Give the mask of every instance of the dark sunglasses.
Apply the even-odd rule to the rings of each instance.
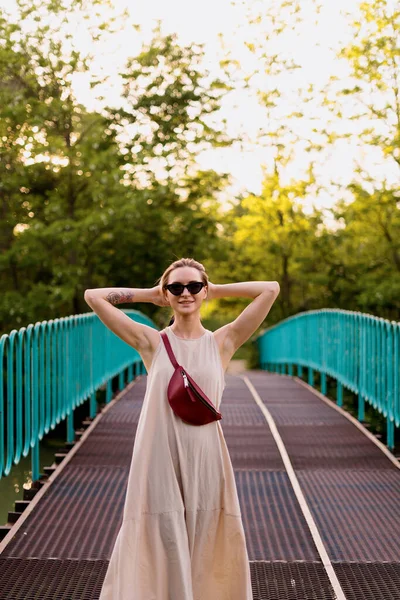
[[[190,294],[198,294],[204,286],[205,284],[201,282],[194,281],[187,284],[188,285],[184,285],[178,282],[170,284],[165,286],[173,295],[178,296],[182,294],[185,288],[187,288]]]

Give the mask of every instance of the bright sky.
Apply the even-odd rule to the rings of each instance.
[[[203,0],[197,3],[184,0],[113,0],[118,15],[127,7],[130,14],[126,29],[109,38],[103,49],[96,49],[95,69],[112,76],[107,86],[101,89],[107,104],[117,105],[121,82],[115,74],[128,57],[138,54],[143,40],[150,41],[157,19],[161,19],[163,33],[177,33],[181,43],[205,42],[206,68],[218,75],[218,60],[224,56],[224,51],[230,51],[231,57],[239,60],[244,71],[252,72],[256,65],[254,56],[245,48],[245,43],[262,39],[257,27],[246,24],[246,9],[253,4],[259,8],[268,6],[273,0],[237,0],[236,4],[228,0]],[[354,12],[360,0],[334,0],[322,1],[322,8],[317,21],[312,9],[312,0],[300,0],[306,20],[297,32],[297,38],[289,33],[273,50],[294,58],[302,67],[296,74],[297,79],[288,78],[287,97],[281,101],[283,112],[290,105],[302,109],[297,96],[292,92],[294,84],[307,81],[321,88],[332,73],[345,80],[348,68],[334,57],[341,42],[350,40],[350,31],[343,10]],[[258,103],[255,93],[255,88],[269,86],[265,76],[262,71],[254,81],[254,92],[232,92],[224,103],[222,117],[227,117],[229,133],[246,132],[251,141],[243,148],[212,149],[199,156],[200,167],[231,172],[234,178],[233,192],[246,189],[254,193],[261,192],[262,164],[270,164],[271,154],[269,148],[256,144],[255,138],[258,128],[266,125],[265,111]],[[322,153],[319,158],[318,177],[328,187],[331,180],[344,185],[352,179],[355,158],[375,170],[376,155],[346,141],[337,145],[335,149]],[[75,78],[74,87],[77,99],[91,109],[99,109],[100,105],[95,99],[86,77],[82,75]],[[310,156],[299,148],[291,165],[286,174],[287,178],[303,176]],[[332,188],[309,199],[308,206],[313,202],[320,208],[332,206],[337,200]],[[93,51],[85,42],[85,30],[76,22],[74,29],[76,45],[84,51]],[[14,0],[0,0],[0,6],[12,7]],[[304,134],[311,126],[311,120],[304,119]],[[383,169],[377,169],[377,177],[383,176]],[[140,25],[140,33],[133,28],[132,24]],[[391,173],[385,172],[385,176],[391,178]]]
[[[161,18],[163,33],[177,33],[182,43],[205,42],[207,68],[212,72],[218,72],[218,58],[223,58],[224,54],[221,48],[221,33],[225,49],[231,51],[232,58],[237,58],[245,71],[251,72],[256,66],[254,57],[245,46],[245,42],[253,41],[257,28],[246,24],[246,8],[250,2],[238,2],[234,4],[229,0],[202,0],[201,4],[182,0],[140,0],[133,3],[128,0],[114,0],[115,6],[120,10],[128,8],[132,22],[141,25],[141,32],[134,35],[129,27],[123,35],[118,33],[118,40],[106,48],[101,62],[107,72],[115,72],[116,61],[121,65],[126,56],[138,54],[143,39],[149,40],[156,21]],[[358,0],[337,0],[325,3],[317,26],[310,9],[312,2],[308,0],[302,0],[302,10],[310,13],[310,22],[299,30],[300,37],[296,40],[289,34],[279,50],[293,57],[302,65],[300,78],[321,85],[331,73],[337,71],[334,50],[330,47],[337,48],[339,37],[343,38],[346,31],[346,22],[340,11],[345,7],[349,10]],[[254,142],[245,148],[213,149],[202,154],[198,159],[202,168],[211,168],[232,173],[236,181],[236,189],[245,188],[257,194],[261,191],[262,170],[261,166],[271,158],[271,153]],[[227,119],[229,134],[244,131],[254,140],[260,126],[265,125],[265,111],[260,105],[254,93],[239,91],[225,99],[223,114]],[[350,180],[352,171],[352,162],[339,147],[328,159],[328,165],[321,165],[322,171],[327,170],[323,177],[327,181],[330,177],[337,182]],[[288,177],[302,176],[309,157],[301,152],[288,172]],[[87,105],[91,105],[90,90],[84,90],[81,80],[75,91]],[[119,80],[116,76],[106,93],[108,98],[118,99]],[[256,6],[268,5],[268,0],[261,0]],[[264,84],[262,74],[258,81],[261,88]],[[316,43],[321,43],[316,57]],[[333,203],[327,198],[328,205]],[[94,101],[92,107],[97,107]]]

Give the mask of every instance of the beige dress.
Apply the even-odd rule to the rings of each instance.
[[[138,423],[128,481],[122,524],[115,543],[99,600],[252,600],[251,578],[245,537],[233,469],[220,421],[216,421],[200,426],[186,424],[172,411],[167,398],[167,387],[174,370],[160,335],[160,342],[154,354],[147,380],[146,391]],[[188,340],[178,337],[166,326],[166,331],[178,363],[182,365],[204,391],[224,417],[224,409],[220,405],[225,382],[218,346],[212,332],[208,330],[199,338]]]

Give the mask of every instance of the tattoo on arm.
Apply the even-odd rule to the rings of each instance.
[[[113,305],[129,302],[131,302],[134,295],[135,294],[128,289],[127,289],[120,292],[112,292],[107,295],[105,299]]]

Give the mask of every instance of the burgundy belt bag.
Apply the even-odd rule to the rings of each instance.
[[[192,425],[204,425],[222,418],[221,414],[207,396],[185,370],[181,365],[177,362],[167,335],[165,332],[160,332],[170,359],[175,369],[168,385],[167,392],[168,401],[174,413],[178,416],[185,422]]]

